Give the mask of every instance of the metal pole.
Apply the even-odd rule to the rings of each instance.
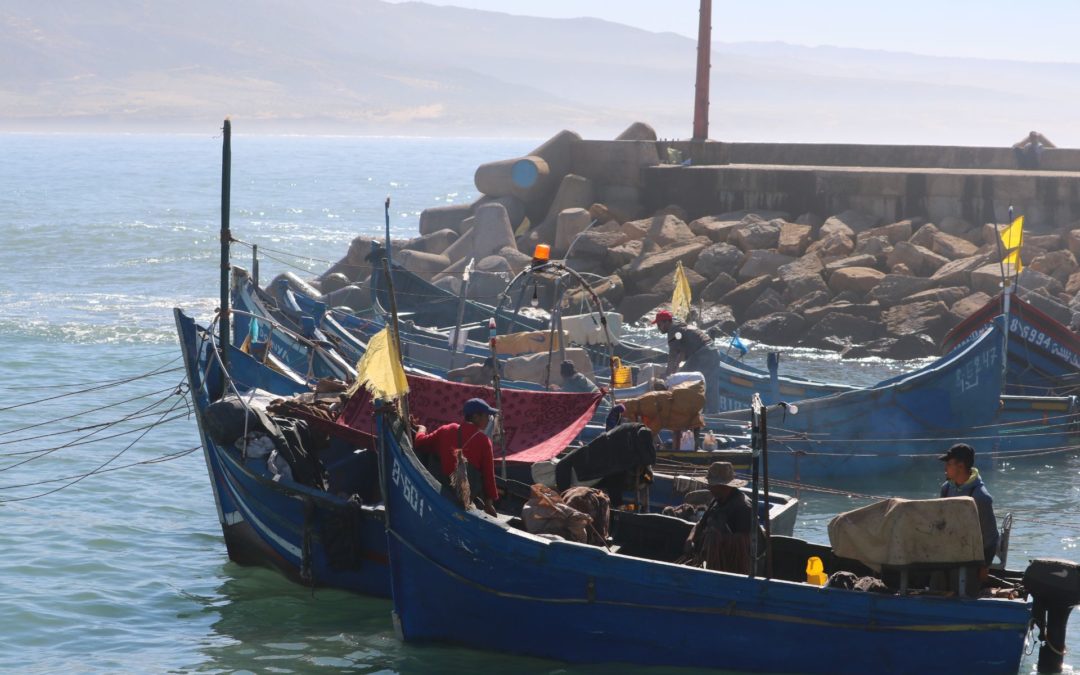
[[[771,508],[769,482],[768,453],[767,439],[768,435],[767,426],[767,407],[762,406],[760,426],[761,449],[763,476],[763,498],[766,516],[764,522],[764,527],[766,538],[766,578],[772,579],[773,574],[772,546],[771,537]],[[750,535],[756,540],[757,530]],[[757,506],[755,502],[754,513],[758,512]]]
[[[759,394],[755,393],[752,398],[751,405],[751,429],[752,437],[751,441],[752,455],[752,497],[750,545],[750,556],[751,562],[749,577],[753,579],[756,575],[756,568],[758,557],[758,542],[757,533],[759,525],[758,505],[759,460],[761,451],[764,408]]]
[[[258,245],[253,243],[252,248],[252,280],[255,286],[259,286],[259,272]]]
[[[460,334],[465,306],[471,274],[473,267],[474,259],[470,259],[463,272],[463,281],[461,289],[455,328],[452,339],[449,370],[453,370],[455,365],[455,360],[460,339]]]
[[[495,363],[492,382],[495,395],[496,407],[499,411],[498,416],[495,420],[495,429],[500,444],[501,460],[501,476],[504,482],[507,478],[507,449],[505,431],[503,425],[503,416],[501,400],[501,381],[498,364],[497,345],[497,330],[496,321],[494,315],[489,321],[489,344],[491,355]]]
[[[698,42],[693,131],[693,141],[705,141],[708,137],[709,90],[709,83],[711,52],[711,0],[700,0]]]
[[[390,197],[386,196],[384,212],[385,218],[385,237],[386,259],[389,263],[392,263],[391,249],[390,226],[389,210],[390,206]],[[387,273],[389,276],[389,271]]]
[[[220,261],[220,300],[219,343],[221,347],[221,358],[223,367],[227,370],[229,365],[229,349],[232,344],[231,333],[230,310],[230,250],[231,236],[229,216],[230,205],[231,165],[231,122],[227,117],[223,124],[220,231],[221,256]]]

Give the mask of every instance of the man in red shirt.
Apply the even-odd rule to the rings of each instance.
[[[446,424],[429,433],[422,426],[418,427],[413,446],[416,451],[436,454],[439,458],[443,473],[448,477],[452,475],[456,467],[455,449],[460,448],[467,461],[481,473],[483,484],[483,497],[484,511],[495,517],[494,501],[499,499],[494,474],[493,444],[484,432],[492,415],[497,414],[498,410],[488,405],[482,398],[472,398],[464,404],[463,412],[464,422]]]

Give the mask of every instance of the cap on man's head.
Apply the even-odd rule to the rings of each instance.
[[[476,414],[483,413],[491,415],[497,414],[498,410],[488,405],[487,402],[480,398],[472,398],[465,402],[463,409],[463,417],[468,418]]]
[[[655,325],[663,321],[671,322],[673,320],[673,316],[671,312],[666,310],[662,310],[657,312],[651,324]]]
[[[958,443],[950,447],[946,453],[938,457],[939,461],[946,461],[953,459],[960,461],[970,468],[974,465],[975,450],[968,444]]]
[[[568,360],[564,360],[560,366],[560,374],[565,377],[572,376],[576,371],[575,365],[572,361]]]
[[[746,480],[736,478],[733,465],[729,462],[715,462],[710,465],[707,474],[707,485],[712,486],[722,485],[736,488],[741,487],[747,484]]]

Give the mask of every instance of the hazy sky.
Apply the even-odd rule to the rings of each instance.
[[[996,58],[1015,60],[1080,62],[1080,42],[1075,35],[1080,22],[1080,0],[853,0],[771,0],[752,2],[713,0],[713,40],[721,42],[778,41],[811,46],[826,45],[902,51],[929,55]],[[696,38],[699,0],[424,0],[430,4],[458,6],[524,15],[562,18],[586,16],[596,17],[657,32],[670,31]]]

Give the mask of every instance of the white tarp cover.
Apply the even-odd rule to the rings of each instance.
[[[587,314],[562,316],[561,321],[561,326],[571,343],[582,345],[606,345],[607,341],[598,314]],[[614,312],[604,312],[613,343],[618,343],[623,331],[622,314]]]
[[[969,563],[983,560],[983,546],[979,517],[974,500],[969,497],[921,500],[889,499],[838,515],[829,524],[828,531],[831,545],[836,555],[857,560],[878,572],[883,565],[898,566],[926,563]]]

